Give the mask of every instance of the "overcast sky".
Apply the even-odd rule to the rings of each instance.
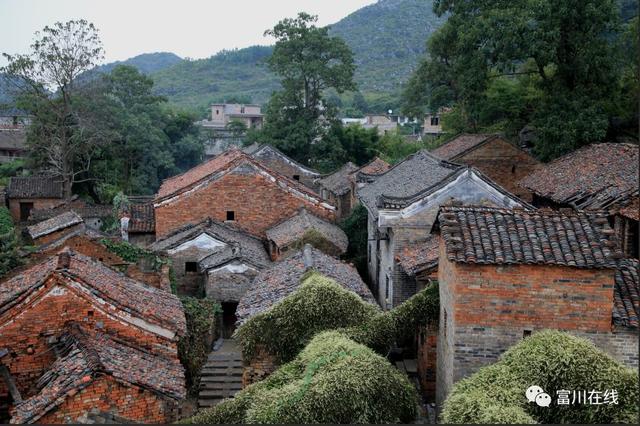
[[[271,40],[263,37],[263,32],[282,18],[295,16],[300,10],[318,15],[320,25],[331,24],[358,9],[377,0],[150,0],[0,0],[0,52],[12,53],[26,53],[33,40],[34,32],[57,21],[83,18],[97,25],[106,52],[105,62],[125,59],[143,53],[162,51],[172,52],[182,57],[199,58],[208,57],[222,49],[241,48],[256,44],[271,44]],[[0,58],[0,64],[6,63]]]

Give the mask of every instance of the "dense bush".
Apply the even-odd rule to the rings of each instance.
[[[298,289],[268,310],[252,317],[235,332],[241,344],[245,359],[252,359],[258,347],[263,345],[280,363],[292,360],[317,332],[360,324],[372,318],[380,310],[375,306],[365,302],[353,292],[346,290],[331,280],[316,273],[312,273],[306,276]]]
[[[236,395],[235,399],[225,401],[214,408],[202,411],[186,422],[211,424],[230,423],[325,423],[330,424],[353,423],[408,423],[416,417],[417,394],[412,384],[384,358],[376,354],[368,348],[352,341],[336,331],[318,334],[294,360],[279,369],[266,379],[248,387]]]
[[[215,301],[208,299],[198,299],[190,297],[180,298],[184,308],[187,326],[187,331],[185,335],[181,337],[178,343],[178,352],[181,362],[185,368],[188,392],[191,394],[196,394],[199,388],[201,370],[207,359],[208,354],[211,350],[211,344],[217,337],[218,330],[216,329],[217,319],[218,315],[222,312],[221,306]]]
[[[21,264],[20,257],[18,251],[18,239],[9,210],[5,207],[0,207],[0,277]]]
[[[637,373],[623,366],[593,345],[590,341],[561,332],[548,330],[536,333],[508,350],[496,364],[481,369],[472,376],[457,383],[444,404],[442,418],[445,423],[614,423],[635,422],[638,418],[638,400],[640,396]],[[557,390],[589,390],[604,391],[611,388],[617,390],[619,399],[618,404],[589,405],[558,405],[554,403],[549,407],[540,407],[527,401],[524,391],[533,384],[540,386],[555,399]]]
[[[314,272],[304,277],[301,287],[268,310],[251,318],[237,330],[236,334],[242,346],[245,359],[252,359],[258,347],[262,346],[280,362],[287,362],[294,358],[303,347],[319,332],[327,330],[339,330],[342,334],[383,354],[387,352],[396,340],[405,338],[415,332],[417,326],[423,325],[430,321],[437,321],[439,307],[437,286],[432,286],[418,293],[401,305],[384,313],[376,306],[365,302],[354,293],[341,287],[330,279]]]
[[[340,222],[339,226],[346,234],[349,242],[347,250],[343,257],[347,261],[355,265],[361,276],[366,277],[368,273],[367,254],[367,248],[368,240],[367,229],[368,213],[366,209],[362,204],[358,204],[346,218]]]

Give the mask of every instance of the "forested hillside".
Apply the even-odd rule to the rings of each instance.
[[[435,16],[432,8],[433,0],[380,0],[353,13],[330,27],[330,33],[344,39],[354,52],[357,67],[356,80],[362,93],[377,92],[392,93],[398,91],[414,69],[420,57],[424,54],[426,40],[447,18]]]
[[[171,52],[157,52],[153,53],[149,53],[141,54],[123,61],[112,62],[98,67],[95,69],[100,72],[109,72],[118,65],[127,65],[136,67],[142,74],[150,74],[172,66],[182,61],[182,58]]]

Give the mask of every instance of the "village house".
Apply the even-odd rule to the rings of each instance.
[[[199,122],[206,129],[226,129],[229,123],[236,121],[243,123],[247,129],[252,128],[260,129],[262,127],[264,115],[261,112],[261,106],[256,104],[228,104],[224,103],[220,104],[211,104],[211,119]]]
[[[74,235],[78,235],[84,233],[86,229],[85,224],[81,217],[73,211],[67,211],[51,218],[27,227],[27,233],[33,244],[44,250],[49,245],[54,245],[59,241]]]
[[[352,189],[350,175],[361,168],[350,162],[348,162],[336,171],[321,178],[316,181],[320,193],[322,197],[337,208],[337,214],[338,218],[344,218],[350,214],[352,207]]]
[[[589,145],[557,159],[541,167],[520,181],[520,185],[534,194],[532,204],[541,207],[582,209],[587,210],[604,210],[608,212],[611,223],[626,256],[638,258],[639,225],[639,191],[638,182],[640,158],[638,145],[628,144],[602,143]]]
[[[318,217],[309,212],[305,209],[301,209],[298,213],[266,231],[266,236],[270,256],[273,261],[299,251],[306,242],[332,256],[339,256],[345,253],[348,247],[348,237],[341,228],[334,224]]]
[[[447,161],[474,167],[507,190],[525,201],[530,202],[532,198],[531,193],[517,184],[519,180],[533,172],[539,164],[537,160],[519,147],[513,144],[498,134],[469,134],[463,133],[453,138],[431,151],[433,155]]]
[[[295,254],[275,263],[271,267],[259,273],[238,305],[236,314],[239,325],[256,315],[266,311],[274,305],[295,291],[300,286],[303,275],[309,271],[314,270],[325,276],[334,280],[339,285],[355,293],[368,303],[376,304],[375,299],[355,268],[307,244]],[[272,354],[262,353],[244,365],[243,380],[243,387],[258,381],[275,371],[277,364]]]
[[[0,164],[1,164],[25,158],[27,152],[26,141],[26,134],[24,129],[20,128],[6,128],[0,127]]]
[[[256,149],[253,149],[250,153],[251,156],[262,163],[268,168],[275,171],[280,174],[296,181],[300,182],[308,188],[317,191],[316,179],[321,177],[320,173],[292,159],[271,145],[263,145]]]
[[[429,113],[424,115],[422,126],[422,136],[427,136],[436,137],[443,133],[442,129],[441,118],[440,113]]]
[[[128,196],[129,203],[127,211],[120,213],[128,215],[129,219],[126,231],[127,241],[132,244],[142,247],[146,247],[151,244],[156,240],[156,234],[155,213],[152,196]]]
[[[623,259],[605,213],[567,212],[479,207],[443,207],[436,221],[440,234],[438,276],[440,299],[439,333],[437,339],[437,402],[442,403],[456,382],[476,371],[481,367],[495,362],[502,353],[522,339],[541,329],[558,329],[589,339],[620,362],[632,368],[638,368],[638,261],[631,259]]]
[[[408,246],[423,241],[428,238],[439,208],[443,204],[454,202],[489,205],[504,207],[529,206],[506,191],[475,169],[461,166],[436,158],[425,150],[421,150],[397,164],[381,175],[367,177],[366,182],[357,192],[360,200],[368,212],[368,246],[367,253],[369,274],[376,297],[381,306],[386,309],[399,305],[417,292],[416,281],[408,277],[398,262],[398,255]]]
[[[29,222],[40,222],[54,217],[58,215],[69,211],[73,211],[81,217],[87,227],[96,231],[100,231],[107,218],[113,215],[112,206],[108,205],[93,204],[75,196],[71,201],[64,201],[52,208],[38,209],[33,209],[29,217]]]
[[[53,208],[62,202],[63,198],[63,183],[61,178],[54,176],[31,176],[11,177],[6,190],[6,197],[8,201],[8,207],[15,222],[26,222],[29,218],[32,210]]]
[[[177,361],[177,341],[186,331],[186,322],[181,302],[175,295],[129,278],[98,261],[65,248],[58,253],[30,265],[16,269],[0,281],[0,348],[7,353],[0,360],[3,367],[8,373],[0,383],[0,401],[11,401],[11,395],[19,394],[22,400],[26,400],[40,393],[43,376],[59,358],[54,346],[68,329],[69,322],[79,322],[88,332],[107,334],[123,343],[137,348],[148,353]],[[123,367],[133,373],[132,366],[123,363]],[[99,398],[109,398],[108,394]]]
[[[395,115],[387,114],[366,114],[363,126],[366,129],[370,129],[375,128],[380,136],[384,135],[390,132],[393,132],[397,130],[399,123],[399,116]]]
[[[195,225],[186,225],[152,244],[149,248],[168,257],[172,262],[178,285],[178,293],[196,296],[204,295],[225,303],[230,302],[236,304],[247,289],[256,273],[271,263],[263,241],[228,223],[221,223],[208,218]]]
[[[52,346],[58,357],[38,382],[38,393],[16,404],[12,414],[11,423],[18,424],[42,423],[47,424],[76,423],[98,423],[100,417],[104,423],[170,423],[177,419],[178,403],[186,397],[183,368],[177,359],[153,354],[103,333],[91,333],[78,323],[70,323],[62,334]]]
[[[220,222],[228,222],[256,236],[263,238],[267,229],[272,227],[285,217],[290,217],[299,209],[304,207],[318,216],[335,221],[335,207],[323,201],[321,197],[298,181],[287,177],[269,168],[263,163],[236,149],[232,149],[180,175],[168,179],[163,182],[154,201],[155,229],[158,238],[168,235],[172,231],[190,223],[197,223],[209,217]]]

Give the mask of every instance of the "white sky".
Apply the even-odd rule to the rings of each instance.
[[[263,32],[285,17],[293,17],[301,10],[318,16],[321,27],[332,23],[376,0],[172,0],[0,0],[0,51],[12,54],[27,52],[34,38],[33,33],[57,21],[83,18],[94,23],[99,30],[105,50],[105,62],[126,59],[139,54],[160,51],[172,52],[182,57],[199,58],[208,57],[223,49],[240,48],[256,44],[271,44],[273,40],[263,37]],[[0,65],[7,63],[0,57]]]

